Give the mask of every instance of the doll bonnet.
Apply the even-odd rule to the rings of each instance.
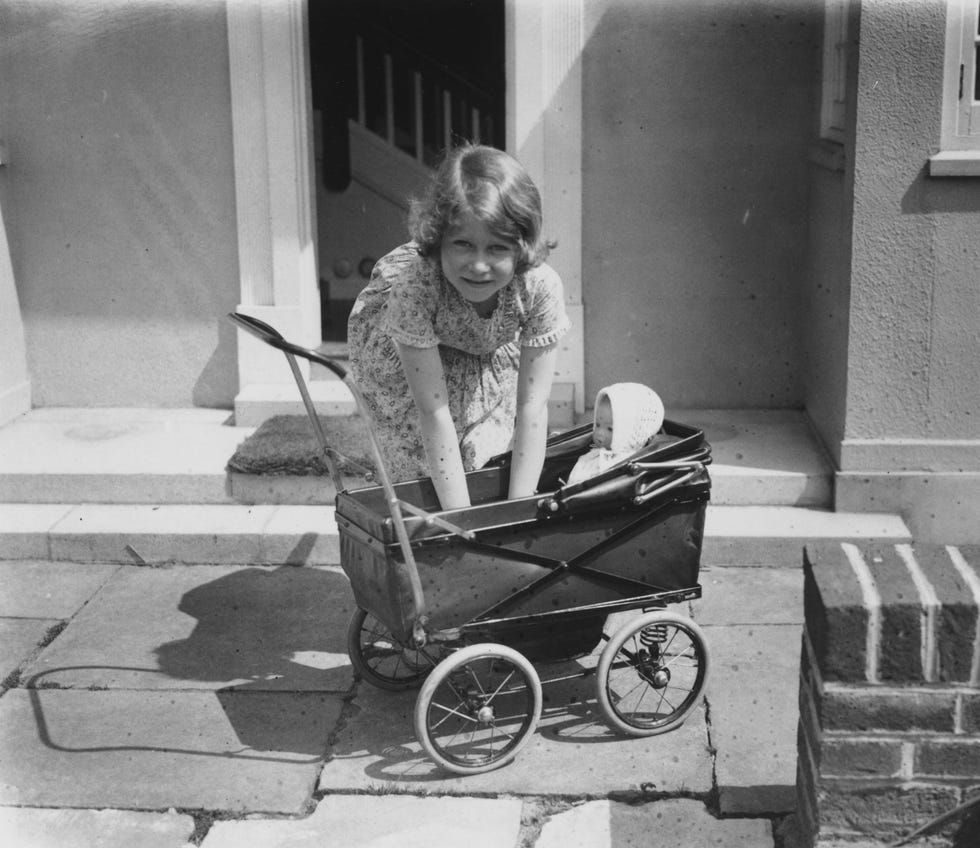
[[[603,397],[608,399],[612,413],[612,439],[611,450],[618,452],[633,452],[640,448],[661,429],[664,419],[664,406],[659,395],[647,386],[637,383],[616,383],[599,390],[595,403],[597,409]]]

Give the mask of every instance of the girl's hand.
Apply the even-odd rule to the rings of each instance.
[[[454,509],[470,506],[470,500],[457,435],[448,404],[448,393],[438,347],[417,348],[397,343],[398,350],[407,381],[420,416],[422,438],[430,470],[430,475],[443,509]]]

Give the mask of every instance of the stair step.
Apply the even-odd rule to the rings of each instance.
[[[334,508],[325,506],[215,504],[211,505],[61,504],[7,504],[0,504],[0,559],[45,559],[84,562],[165,563],[338,565],[339,543]],[[899,516],[837,513],[796,507],[731,507],[708,505],[702,556],[702,566],[738,565],[800,568],[802,544],[816,539],[869,539],[910,540],[909,531]]]
[[[235,503],[293,504],[333,504],[334,492],[327,478],[226,475],[225,465],[241,441],[254,432],[255,427],[235,426],[229,411],[198,409],[89,409],[39,408],[0,428],[0,503],[228,504]],[[675,419],[704,429],[712,446],[712,503],[720,505],[806,506],[824,508],[831,506],[833,474],[800,412],[757,410],[689,410],[672,414]],[[348,412],[337,391],[346,389],[340,382],[312,381],[318,400],[335,412]],[[299,398],[284,399],[281,412],[301,414]]]

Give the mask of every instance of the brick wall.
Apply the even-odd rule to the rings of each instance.
[[[798,813],[808,844],[819,845],[838,839],[895,840],[974,797],[980,784],[980,548],[829,542],[806,546],[804,598],[806,621],[801,662],[798,787]],[[980,845],[976,815],[959,816],[939,830],[947,845]]]

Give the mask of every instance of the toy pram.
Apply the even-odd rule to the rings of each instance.
[[[472,507],[441,512],[433,484],[427,479],[391,484],[359,391],[342,366],[319,353],[287,342],[274,328],[254,318],[236,313],[229,316],[240,328],[285,352],[338,494],[335,502],[343,566],[358,606],[348,629],[348,654],[358,676],[381,689],[400,690],[421,686],[414,712],[416,736],[425,751],[439,765],[460,775],[483,772],[509,763],[530,740],[542,712],[542,683],[532,663],[567,661],[590,654],[605,639],[596,668],[575,664],[575,672],[545,682],[595,673],[598,704],[612,729],[635,737],[659,734],[679,726],[697,704],[706,682],[709,657],[703,633],[692,620],[665,607],[701,596],[698,578],[705,512],[710,490],[710,448],[701,431],[668,420],[653,441],[627,461],[576,485],[562,485],[577,458],[589,448],[592,426],[583,426],[549,438],[537,496],[508,501],[509,453],[466,475]],[[296,355],[327,367],[347,384],[365,421],[380,484],[345,491],[338,467],[342,457],[329,446],[296,360]],[[610,637],[603,633],[609,614],[628,611],[636,613]]]

